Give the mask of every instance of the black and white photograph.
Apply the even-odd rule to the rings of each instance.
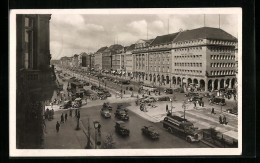
[[[9,122],[10,126],[10,156],[16,156],[158,156],[213,155],[241,155],[242,145],[242,8],[154,8],[152,9],[100,9],[10,10],[10,17],[10,98]]]

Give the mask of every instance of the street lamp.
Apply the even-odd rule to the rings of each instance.
[[[99,141],[97,141],[97,129],[99,128],[100,124],[98,121],[93,121],[94,126],[95,130],[95,149],[98,147],[96,146],[101,144],[101,142]]]

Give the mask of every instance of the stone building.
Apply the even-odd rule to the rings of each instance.
[[[50,66],[51,55],[50,50],[49,23],[52,15],[44,14],[39,15],[35,14],[24,15],[20,14],[16,16],[16,80],[17,87],[16,92],[16,147],[19,149],[27,149],[40,148],[43,135],[43,124],[42,126],[44,112],[45,102],[51,99],[54,90],[56,86],[54,68]]]
[[[126,77],[130,78],[133,77],[133,56],[132,52],[135,48],[135,44],[130,45],[127,49],[126,49],[124,57],[124,63],[126,75]]]
[[[104,51],[102,55],[102,69],[110,72],[111,70],[114,71],[117,69],[118,69],[118,65],[120,65],[120,60],[119,58],[119,63],[116,61],[118,61],[117,57],[113,57],[114,61],[113,63],[112,60],[112,56],[116,54],[119,54],[120,52],[123,48],[123,46],[118,44],[113,44],[115,45],[112,45],[108,48],[105,50]],[[113,64],[114,62],[114,66]]]
[[[237,39],[228,33],[219,28],[203,27],[195,29],[183,31],[178,34],[177,38],[173,40],[172,47],[172,84],[177,85],[184,87],[190,86],[191,83],[201,88],[205,91],[212,90],[218,90],[221,88],[233,88],[235,81],[235,46],[237,42]]]
[[[159,36],[158,36],[152,41],[149,47],[148,64],[149,65],[147,73],[144,75],[148,76],[144,79],[147,81],[147,80],[154,85],[164,86],[171,87],[170,77],[171,77],[172,57],[172,43],[179,33],[175,33],[171,34]]]
[[[133,56],[133,72],[134,78],[140,81],[140,80],[144,81],[147,78],[146,73],[149,69],[148,64],[148,52],[150,44],[153,40],[153,39],[148,40],[140,39],[135,43],[135,47],[133,51],[132,50]]]
[[[102,70],[102,56],[103,52],[109,47],[102,47],[94,54],[95,56],[95,64],[94,68],[97,70]]]

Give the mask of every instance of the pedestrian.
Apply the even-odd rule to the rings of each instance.
[[[168,113],[168,104],[166,104],[166,113]]]
[[[56,126],[56,130],[58,134],[59,131],[60,125],[58,121],[57,120]]]
[[[223,124],[227,125],[227,123],[225,115],[223,117]]]
[[[198,101],[199,105],[200,107],[201,105],[201,101]]]
[[[204,107],[204,101],[202,101],[202,107]]]
[[[222,120],[222,116],[220,114],[219,119],[219,123],[222,124],[223,123]]]
[[[77,114],[77,118],[80,119],[80,111],[78,110]]]
[[[77,116],[77,109],[75,109],[75,116]]]
[[[51,119],[54,119],[54,109],[52,109],[51,112]]]
[[[98,127],[98,131],[100,134],[101,125],[99,122]]]
[[[215,108],[212,108],[211,113],[211,114],[215,114],[214,109]]]
[[[69,113],[70,117],[72,117],[72,110],[71,107]]]
[[[161,94],[159,90],[159,96]]]
[[[67,120],[67,112],[65,115],[65,123]]]
[[[196,102],[194,102],[194,107],[196,107]]]
[[[124,93],[125,95],[125,91],[124,89]]]
[[[61,119],[61,123],[64,123],[64,116],[62,112]]]

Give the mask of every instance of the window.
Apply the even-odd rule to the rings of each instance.
[[[37,63],[32,63],[35,61],[33,52],[34,46],[33,41],[34,43],[33,36],[33,19],[28,17],[25,17],[24,20],[24,41],[25,45],[24,62],[24,68],[28,69],[33,68],[34,64],[36,64]]]

